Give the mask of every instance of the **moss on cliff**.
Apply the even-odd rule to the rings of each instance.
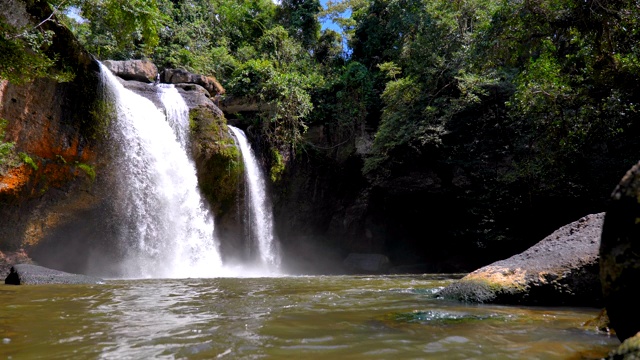
[[[12,142],[5,141],[5,129],[8,122],[6,119],[0,118],[0,176],[6,175],[5,174],[10,165],[13,161],[15,156],[14,148],[15,144]]]
[[[275,183],[280,180],[285,169],[285,163],[281,154],[276,148],[271,148],[271,160],[270,175],[271,181]]]
[[[196,164],[200,189],[211,205],[216,215],[221,215],[229,211],[234,206],[243,172],[243,167],[239,152],[228,130],[225,118],[216,114],[206,107],[197,107],[190,110],[190,126],[192,134],[192,151]]]

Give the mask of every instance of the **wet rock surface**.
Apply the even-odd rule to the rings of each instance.
[[[12,267],[9,274],[5,280],[5,284],[14,285],[30,285],[53,284],[99,284],[104,283],[104,280],[94,277],[55,270],[32,264],[17,264]]]
[[[481,268],[469,274],[457,282],[443,289],[439,296],[446,298],[470,302],[559,306],[557,305],[601,306],[601,293],[599,277],[598,256],[601,230],[604,218],[604,212],[586,216],[559,229],[532,247],[522,253]]]
[[[201,86],[194,84],[175,84],[176,88],[183,98],[185,102],[190,109],[203,108],[211,112],[213,116],[219,117],[223,117],[223,113],[212,99],[208,96],[208,92]],[[157,85],[134,80],[126,80],[120,77],[119,79],[122,85],[126,88],[152,101],[159,109],[163,109],[162,103],[160,100]]]
[[[600,270],[604,301],[613,328],[621,341],[633,336],[640,330],[640,308],[638,308],[638,281],[640,277],[640,163],[634,166],[628,171],[614,191],[609,205],[604,223],[600,251]]]

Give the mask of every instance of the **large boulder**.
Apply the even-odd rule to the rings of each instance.
[[[162,73],[160,79],[162,82],[172,84],[196,84],[201,86],[208,91],[209,95],[213,97],[217,95],[224,95],[226,91],[217,80],[217,79],[211,76],[207,76],[191,73],[183,69],[165,69]]]
[[[117,76],[127,80],[135,80],[147,83],[155,81],[158,75],[158,70],[155,64],[148,60],[131,60],[119,61],[107,60],[102,63]]]
[[[99,278],[83,275],[69,273],[51,269],[36,265],[30,264],[17,264],[12,267],[9,274],[5,280],[5,284],[14,285],[29,285],[52,284],[100,284],[104,283],[104,280]]]
[[[638,284],[640,277],[640,162],[628,171],[614,191],[608,207],[603,228],[600,252],[600,271],[604,301],[613,328],[621,341],[635,335],[640,329],[640,309],[638,305]]]
[[[156,85],[146,82],[139,81],[135,80],[125,80],[121,78],[117,78],[122,85],[127,89],[132,91],[139,95],[144,97],[153,102],[155,106],[159,109],[164,109],[158,93],[158,89]]]
[[[539,305],[550,305],[599,306],[601,302],[601,294],[598,263],[598,252],[604,213],[600,213],[586,216],[557,230],[532,247],[522,253],[494,263],[474,271],[455,283],[439,292],[442,297],[470,302]]]
[[[202,108],[212,113],[213,116],[218,117],[224,117],[223,113],[216,105],[209,96],[208,92],[202,87],[196,84],[176,84],[175,87],[183,98],[189,109]],[[147,83],[134,80],[126,80],[119,78],[119,80],[124,87],[152,101],[159,109],[163,109],[164,107],[160,98],[158,86],[167,86],[160,84],[161,85]]]

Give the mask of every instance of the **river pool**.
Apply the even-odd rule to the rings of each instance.
[[[133,280],[109,280],[104,285],[30,286],[0,286],[0,359],[343,359],[594,359],[604,356],[619,343],[615,336],[608,336],[582,324],[598,315],[598,309],[580,308],[557,308],[469,305],[437,299],[435,293],[454,279],[448,275],[413,275],[409,276],[311,276],[293,277]]]

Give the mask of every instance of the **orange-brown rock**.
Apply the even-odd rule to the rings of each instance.
[[[4,141],[14,143],[12,160],[0,174],[0,249],[12,249],[35,245],[44,235],[46,231],[36,231],[37,227],[47,230],[65,222],[66,216],[48,216],[55,213],[55,209],[64,206],[72,208],[84,208],[91,202],[79,195],[91,188],[94,178],[86,170],[98,167],[95,141],[82,132],[81,124],[74,124],[69,121],[80,117],[66,114],[68,105],[74,95],[78,91],[74,84],[59,84],[50,80],[38,80],[32,83],[18,86],[5,83],[0,94],[0,118],[7,120]]]
[[[0,118],[4,125],[2,142],[11,144],[10,151],[0,164],[0,250],[16,251],[26,245],[37,243],[41,237],[32,224],[40,223],[54,227],[65,221],[65,216],[59,217],[60,221],[44,216],[62,208],[84,208],[93,201],[94,196],[85,197],[81,195],[91,192],[96,171],[100,166],[96,150],[106,123],[106,118],[100,109],[98,67],[92,56],[82,48],[68,29],[54,21],[48,21],[41,26],[54,32],[53,41],[46,51],[54,53],[61,68],[73,69],[75,77],[71,82],[59,83],[50,79],[37,79],[29,83],[18,85],[0,80]],[[26,2],[26,10],[31,17],[30,21],[47,18],[52,10],[46,1]]]
[[[47,187],[59,187],[78,176],[80,171],[73,165],[80,163],[91,164],[97,160],[95,152],[79,129],[66,124],[62,96],[65,92],[60,88],[67,87],[50,80],[38,80],[29,84],[17,86],[9,84],[3,87],[0,99],[0,118],[8,120],[5,132],[5,141],[14,143],[14,153],[22,153],[32,159],[37,169],[31,167],[25,163],[19,162],[5,174],[0,174],[0,193],[6,196],[10,194],[16,196],[39,196],[38,191]]]
[[[33,170],[26,164],[23,164],[16,167],[11,168],[6,174],[0,176],[0,196],[4,195],[7,196],[17,196],[22,188],[28,183],[31,174]]]

